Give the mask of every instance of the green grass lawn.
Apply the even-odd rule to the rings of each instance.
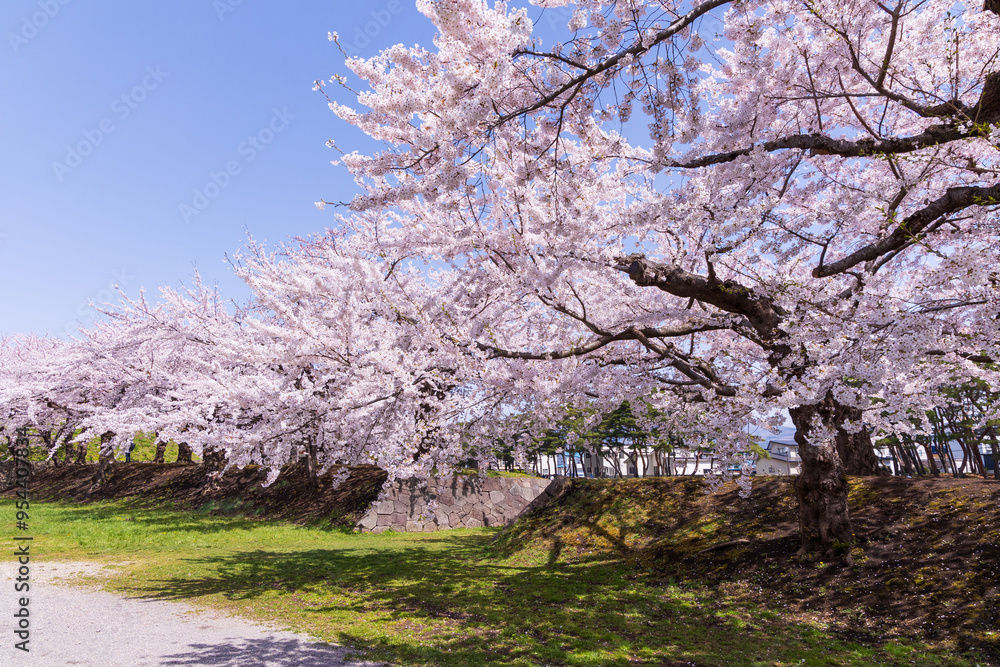
[[[372,535],[187,512],[141,509],[117,502],[82,505],[32,503],[32,554],[40,560],[88,560],[115,568],[115,574],[101,584],[114,591],[226,610],[359,649],[365,658],[409,665],[666,665],[693,662],[698,665],[967,665],[968,660],[922,646],[887,643],[873,649],[839,639],[818,620],[786,617],[780,609],[735,604],[719,590],[654,584],[618,561],[609,559],[549,564],[533,558],[504,559],[492,554],[488,545],[496,529]]]

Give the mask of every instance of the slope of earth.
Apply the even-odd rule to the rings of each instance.
[[[827,623],[846,639],[875,644],[889,638],[912,638],[982,655],[992,663],[1000,664],[1000,482],[968,479],[859,478],[850,480],[850,502],[857,543],[836,545],[834,554],[797,556],[797,510],[791,478],[756,479],[751,497],[742,500],[734,487],[709,496],[702,481],[688,477],[623,480],[574,480],[560,497],[499,533],[491,548],[495,556],[519,563],[560,563],[618,560],[627,562],[650,579],[678,585],[711,586],[723,597],[781,606],[793,614]]]
[[[205,466],[194,464],[160,464],[132,462],[112,465],[102,483],[94,485],[98,464],[35,465],[30,485],[32,499],[89,502],[105,500],[130,500],[139,505],[199,511],[214,514],[280,519],[347,527],[352,527],[380,492],[387,473],[374,466],[354,467],[346,480],[334,490],[332,480],[338,471],[334,469],[319,478],[318,488],[309,487],[305,465],[296,465],[286,468],[272,485],[263,487],[268,470],[255,466],[231,470],[217,479],[209,479]],[[10,462],[0,464],[0,495],[9,496],[13,494]]]

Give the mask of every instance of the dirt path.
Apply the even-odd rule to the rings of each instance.
[[[81,666],[108,667],[195,666],[230,667],[374,667],[375,663],[344,660],[344,648],[313,641],[307,637],[274,629],[217,613],[200,611],[179,603],[130,598],[68,583],[74,574],[94,575],[96,566],[88,563],[31,563],[29,600],[30,626],[29,654],[13,647],[19,640],[14,634],[19,593],[15,592],[16,563],[9,557],[0,561],[0,665],[42,667]]]

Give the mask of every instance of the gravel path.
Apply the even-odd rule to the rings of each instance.
[[[374,667],[376,663],[347,661],[343,657],[346,649],[314,641],[309,638],[216,613],[200,611],[179,603],[125,597],[98,590],[67,584],[68,578],[77,573],[96,574],[97,566],[87,563],[32,563],[30,577],[30,654],[15,649],[15,618],[19,594],[14,591],[16,564],[8,557],[0,561],[0,665],[40,667],[84,666],[104,667],[191,666],[233,667],[363,667]]]

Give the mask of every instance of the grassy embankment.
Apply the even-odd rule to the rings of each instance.
[[[744,501],[728,496],[706,496],[692,479],[582,483],[549,508],[500,535],[489,529],[412,534],[353,534],[327,528],[197,512],[170,511],[116,501],[82,505],[46,502],[33,506],[34,548],[42,559],[85,559],[119,568],[103,585],[132,595],[181,600],[267,621],[364,650],[364,657],[410,665],[929,665],[989,664],[996,657],[995,604],[983,588],[995,580],[1000,540],[996,498],[1000,485],[943,482],[939,488],[853,483],[852,500],[863,542],[831,563],[793,560],[788,513],[794,511],[786,479],[762,483],[754,498]]]

